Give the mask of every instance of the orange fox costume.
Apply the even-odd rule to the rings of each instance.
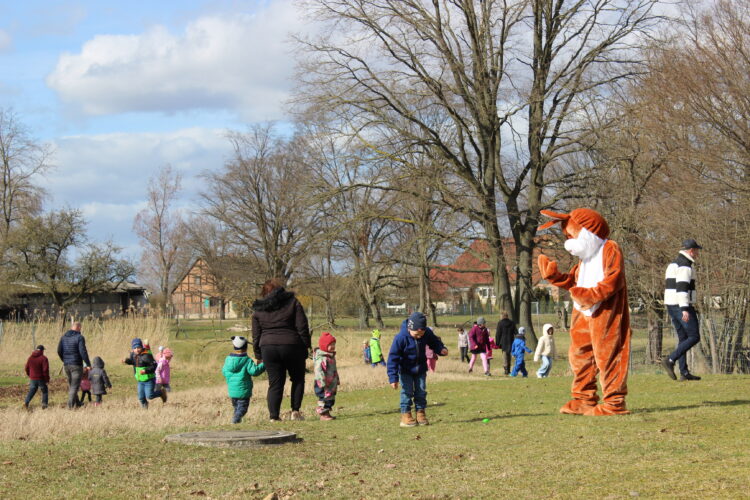
[[[631,334],[623,256],[618,244],[608,238],[609,228],[605,219],[596,211],[584,207],[565,214],[542,210],[541,214],[553,219],[538,228],[545,229],[559,222],[564,235],[569,239],[577,238],[583,228],[604,242],[596,254],[585,261],[580,259],[567,274],[559,272],[556,263],[542,254],[537,260],[541,276],[553,285],[568,290],[575,304],[570,332],[571,338],[569,360],[574,376],[571,392],[573,398],[560,409],[560,413],[587,415],[615,415],[628,413],[625,402],[629,364]],[[582,286],[581,271],[584,266],[588,266],[586,273],[600,276]],[[598,404],[596,376],[599,372],[603,395],[602,403]]]

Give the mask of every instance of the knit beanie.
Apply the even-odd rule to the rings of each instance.
[[[323,332],[320,337],[319,342],[319,348],[323,351],[329,352],[328,350],[331,344],[336,342],[335,337],[328,332]]]
[[[241,350],[246,349],[247,345],[247,339],[243,336],[232,336],[231,338],[233,345],[237,350]]]
[[[477,324],[480,325],[485,325],[486,323],[486,321],[484,317],[478,317],[477,320]]]
[[[525,335],[525,327],[521,326],[518,330],[518,334],[516,335],[523,336]]]
[[[541,210],[540,213],[545,216],[550,217],[552,220],[545,223],[538,227],[538,230],[546,229],[559,222],[564,227],[571,220],[595,235],[602,239],[607,239],[610,233],[609,227],[605,219],[597,211],[587,208],[579,208],[572,211],[568,214],[558,213],[547,210]]]
[[[419,330],[426,329],[427,325],[427,320],[426,316],[422,313],[417,311],[411,314],[408,319],[407,326],[408,330]]]
[[[142,348],[143,348],[143,344],[140,338],[133,338],[131,342],[131,349]]]

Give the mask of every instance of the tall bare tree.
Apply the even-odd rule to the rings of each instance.
[[[50,146],[34,140],[24,125],[20,123],[16,114],[11,110],[0,108],[0,167],[2,175],[0,179],[0,240],[5,240],[11,227],[27,215],[37,215],[41,209],[43,190],[34,183],[35,178],[41,176],[51,168],[50,162],[51,150]]]
[[[304,164],[305,158],[299,142],[294,139],[285,140],[276,136],[271,125],[252,126],[247,133],[231,133],[229,137],[235,154],[222,171],[205,173],[207,185],[201,196],[203,201],[203,213],[219,222],[226,228],[236,244],[244,249],[243,254],[252,254],[263,266],[266,277],[290,278],[306,248],[307,237],[314,232],[316,211],[310,209],[313,204],[309,197],[309,171]]]
[[[582,130],[577,121],[591,89],[632,75],[639,35],[653,29],[658,19],[652,12],[659,0],[585,0],[573,2],[558,0],[408,0],[385,2],[378,0],[308,0],[309,11],[333,27],[316,39],[305,40],[307,62],[302,69],[303,91],[319,105],[346,111],[348,127],[364,139],[387,127],[430,152],[449,172],[453,187],[469,195],[473,203],[451,208],[464,210],[482,228],[490,250],[490,265],[500,308],[513,311],[522,324],[531,326],[532,258],[539,210],[564,197],[568,174],[549,179],[548,167],[579,148]],[[502,241],[508,232],[514,238],[517,255],[519,300],[514,301]],[[436,180],[447,204],[452,201],[441,179]],[[434,121],[435,112],[445,120]]]
[[[193,255],[204,260],[208,268],[207,284],[215,289],[221,301],[220,314],[223,320],[228,300],[233,302],[238,312],[247,312],[266,276],[263,263],[236,240],[231,230],[215,219],[204,215],[195,215],[186,223],[188,243],[193,251]]]
[[[746,0],[717,0],[702,11],[699,7],[687,13],[684,31],[671,46],[654,51],[652,70],[642,86],[655,104],[654,111],[664,117],[665,127],[683,150],[681,178],[692,181],[688,187],[691,197],[685,201],[690,209],[680,211],[676,217],[683,227],[707,243],[705,255],[709,255],[699,267],[703,281],[703,327],[708,339],[708,354],[713,372],[730,372],[737,367],[747,366],[749,359],[742,364],[738,355],[744,350],[750,354],[745,330],[748,318],[750,290],[750,246],[744,237],[750,230],[750,81],[750,2]]]
[[[171,311],[171,293],[175,285],[175,281],[188,269],[192,255],[186,240],[186,229],[181,215],[175,208],[175,203],[178,199],[182,176],[167,164],[159,169],[158,173],[149,180],[147,191],[147,206],[136,215],[133,226],[143,249],[141,264],[142,270],[151,275],[158,281],[159,291],[164,300],[165,307]]]
[[[747,47],[750,42],[750,20],[748,0],[727,0],[714,3],[705,10],[689,10],[670,44],[658,43],[649,49],[649,70],[632,85],[621,89],[625,94],[608,99],[596,119],[612,120],[612,127],[591,126],[596,132],[590,153],[600,175],[582,193],[593,195],[609,218],[615,237],[623,244],[629,268],[629,292],[647,309],[649,325],[649,360],[658,361],[662,352],[661,321],[664,316],[663,299],[664,269],[674,258],[682,239],[691,236],[702,242],[706,250],[697,264],[703,342],[691,353],[709,360],[710,369],[720,373],[745,368],[740,353],[749,352],[744,331],[747,320],[750,274],[750,246],[743,235],[750,231],[750,193],[747,173],[750,166],[750,100],[750,87],[745,76],[750,70]]]

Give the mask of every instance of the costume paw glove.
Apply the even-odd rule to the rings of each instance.
[[[569,291],[573,299],[579,306],[585,310],[590,308],[595,305],[598,301],[594,298],[592,293],[590,289],[581,287],[572,287]]]
[[[558,273],[558,268],[556,262],[551,260],[546,256],[544,254],[540,254],[538,258],[538,267],[542,278],[546,280]]]

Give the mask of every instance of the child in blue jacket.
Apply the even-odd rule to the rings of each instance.
[[[525,345],[525,327],[520,327],[511,348],[511,353],[515,358],[515,364],[511,372],[510,376],[515,377],[520,371],[525,379],[528,375],[528,373],[526,369],[524,357],[525,353],[531,353],[532,351]]]
[[[427,318],[420,312],[414,312],[402,324],[399,332],[392,342],[388,358],[387,369],[390,385],[396,390],[401,382],[400,406],[401,412],[400,427],[413,427],[417,425],[429,425],[425,411],[427,403],[426,396],[426,386],[427,360],[425,352],[425,346],[429,345],[432,350],[442,356],[448,355],[448,351],[444,345],[427,325]],[[412,415],[411,408],[413,403],[416,410],[416,420]]]

